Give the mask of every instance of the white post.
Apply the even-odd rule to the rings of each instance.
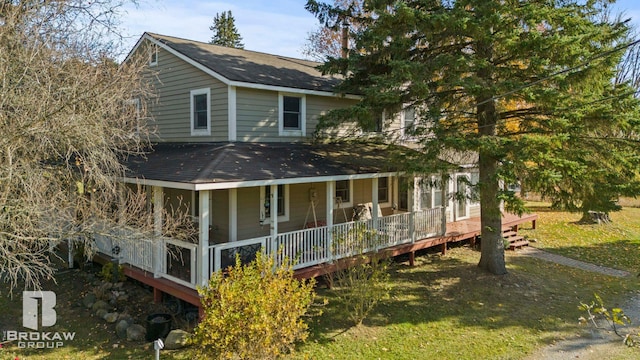
[[[409,235],[413,244],[416,240],[415,222],[416,212],[415,196],[416,186],[416,182],[414,177],[413,179],[413,186],[406,190],[408,198],[408,205],[410,214],[409,223]]]
[[[238,201],[237,194],[237,189],[229,189],[229,241],[238,241],[238,210],[237,205]]]
[[[277,254],[278,219],[278,185],[271,185],[270,188],[270,232],[272,243],[271,248],[272,256],[276,256]]]
[[[448,200],[448,180],[443,176],[441,177],[442,181],[442,202],[443,210],[442,208],[441,230],[441,235],[446,235],[447,212],[447,204],[449,204],[451,200]],[[455,205],[453,205],[452,208],[455,208]],[[452,219],[454,215],[452,213]]]
[[[209,246],[210,204],[210,190],[198,192],[199,200],[199,239],[196,258],[197,258],[197,283],[203,286],[206,286],[209,279],[209,257],[208,250]]]
[[[326,244],[327,250],[327,255],[330,261],[333,261],[332,241],[334,212],[334,196],[335,190],[333,181],[327,181],[326,184],[326,197],[325,195],[326,203],[326,222],[327,234],[326,238],[327,240]]]
[[[154,186],[152,188],[154,223],[154,234],[155,238],[154,242],[154,253],[152,263],[153,272],[155,278],[159,278],[164,270],[164,243],[162,240],[162,235],[163,221],[162,216],[164,204],[164,193],[162,187]]]
[[[380,228],[378,212],[379,203],[378,202],[378,188],[379,180],[377,177],[372,179],[372,195],[371,193],[372,201],[372,209],[371,211],[373,226],[376,235],[376,243],[375,247],[377,251],[380,247],[380,242],[377,237],[381,235],[379,232]]]

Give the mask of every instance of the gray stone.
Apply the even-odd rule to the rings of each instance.
[[[136,324],[134,324],[129,326],[126,330],[126,337],[128,341],[143,341],[145,340],[146,330],[142,325]]]
[[[107,309],[110,307],[106,302],[102,300],[98,300],[92,305],[91,309],[94,311],[96,311],[100,309]]]
[[[106,313],[103,317],[104,320],[108,323],[114,323],[117,321],[119,314],[116,312],[112,312],[110,313]]]
[[[127,337],[127,330],[131,324],[132,323],[124,319],[121,319],[117,324],[115,328],[116,334],[119,338],[124,339],[128,338]]]
[[[188,344],[188,340],[191,334],[181,329],[177,329],[171,331],[166,338],[164,342],[165,347],[163,348],[170,350],[180,349],[186,347]]]
[[[104,317],[108,312],[107,310],[103,309],[99,309],[96,311],[96,315],[101,318],[105,318]]]
[[[131,324],[134,322],[132,316],[125,312],[121,312],[123,313],[120,313],[117,320],[119,321],[124,320]]]
[[[82,303],[87,309],[91,309],[97,299],[96,300],[96,295],[93,293],[88,293],[87,296],[86,294],[82,300]]]

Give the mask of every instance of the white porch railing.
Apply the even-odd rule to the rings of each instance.
[[[162,265],[160,271],[161,276],[191,288],[195,288],[196,282],[196,276],[198,260],[197,253],[197,244],[182,241],[173,239],[163,239],[162,244]]]
[[[133,265],[147,271],[153,271],[153,241],[145,239],[135,239],[121,234],[110,236],[102,233],[94,235],[95,243],[98,251],[118,259],[120,263]]]
[[[235,264],[235,260],[237,253],[244,264],[254,259],[257,252],[264,251],[268,254],[275,254],[278,263],[282,263],[286,260],[292,262],[294,270],[412,242],[412,239],[423,239],[443,234],[443,208],[435,208],[408,213],[396,214],[380,218],[376,221],[370,220],[341,223],[328,227],[311,228],[279,234],[275,241],[269,236],[214,245],[206,247],[209,274]],[[145,240],[117,240],[106,235],[95,235],[95,241],[98,251],[119,258],[121,263],[126,263],[151,272],[155,269],[158,275],[195,289],[197,280],[196,276],[199,266],[198,245],[173,239],[165,239],[161,241]],[[160,256],[154,256],[154,251],[160,251]]]
[[[283,263],[286,259],[292,262],[294,270],[341,259],[368,252],[375,251],[411,242],[415,232],[415,239],[422,239],[432,237],[443,233],[443,223],[442,219],[444,208],[439,208],[417,211],[413,213],[413,232],[411,228],[411,213],[396,214],[379,218],[377,222],[373,220],[356,221],[337,224],[330,228],[326,227],[311,228],[279,234],[274,244],[270,236],[215,245],[209,247],[210,272],[217,271],[235,263],[235,254],[239,253],[243,262],[252,260],[260,249],[265,249],[267,253],[275,256],[278,263]]]

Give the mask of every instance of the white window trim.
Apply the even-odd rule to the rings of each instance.
[[[289,193],[289,187],[288,183],[283,185],[284,197],[284,204],[285,208],[284,211],[284,215],[278,215],[278,222],[284,222],[289,221],[290,207],[289,202],[290,204],[289,198],[290,200]],[[268,214],[265,213],[264,205],[266,198],[266,186],[260,186],[260,201],[259,205],[260,209],[260,220],[266,223],[271,221],[270,213]]]
[[[416,141],[415,137],[408,134],[407,133],[406,129],[405,114],[406,110],[411,106],[405,106],[407,107],[403,107],[400,113],[400,118],[401,134],[404,140],[412,141]],[[416,117],[416,110],[413,106],[414,116],[413,125],[415,129]]]
[[[349,201],[344,201],[344,199],[342,199],[342,203],[338,204],[336,197],[336,193],[337,189],[336,185],[336,181],[333,181],[334,195],[333,193],[334,201],[334,209],[340,209],[353,208],[353,199],[354,195],[353,190],[353,180],[349,179],[344,181],[348,181],[349,187],[349,194],[350,198]]]
[[[293,136],[306,137],[306,95],[278,92],[278,124],[279,136]],[[284,129],[284,96],[300,98],[300,130],[290,130]]]
[[[149,60],[149,66],[157,66],[158,64],[158,46],[154,44],[153,43],[151,50]]]
[[[455,206],[456,220],[466,219],[470,217],[470,207],[471,203],[469,197],[468,197],[470,189],[470,184],[466,184],[465,199],[464,198],[465,206],[465,214],[458,214],[458,201],[456,200],[453,201],[453,206]],[[454,191],[456,192],[459,190],[458,183],[458,179],[462,177],[466,177],[470,181],[471,173],[456,173],[455,176],[455,187]]]
[[[440,184],[441,200],[441,204],[435,206],[435,196],[436,188],[432,186],[429,187],[431,204],[430,202],[428,209],[432,209],[438,206],[444,206],[446,201],[445,197],[445,193],[441,186],[444,184]],[[424,183],[421,183],[417,188],[419,189],[417,194],[419,201],[418,199],[417,207],[420,209],[426,209],[422,205],[422,198],[424,187]],[[435,182],[440,180],[440,176],[430,176],[425,179],[431,182]],[[416,178],[422,180],[426,178]]]
[[[191,136],[211,136],[211,101],[210,88],[203,88],[201,89],[190,90],[190,124]],[[195,95],[201,95],[206,93],[207,103],[207,125],[206,129],[195,129],[195,125],[194,110],[195,104],[193,100]]]
[[[379,206],[382,208],[392,207],[391,201],[392,200],[393,186],[392,178],[390,177],[381,177],[378,179],[386,178],[387,180],[387,201],[382,203],[379,199]]]

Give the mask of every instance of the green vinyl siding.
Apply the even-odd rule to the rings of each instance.
[[[228,141],[228,87],[216,79],[159,47],[158,53],[158,65],[150,68],[150,77],[153,81],[157,96],[149,105],[150,113],[154,120],[159,141],[183,141],[187,142],[210,141]],[[211,136],[191,136],[190,109],[190,90],[210,88],[211,96]]]

